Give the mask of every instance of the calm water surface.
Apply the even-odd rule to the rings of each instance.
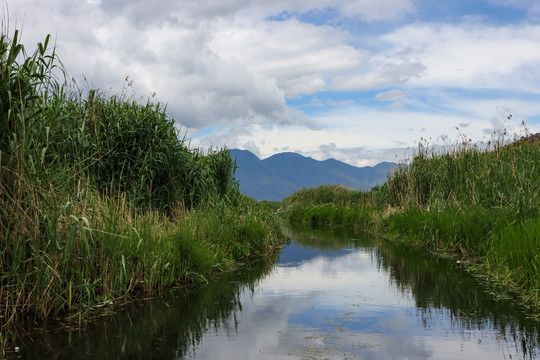
[[[221,277],[199,290],[179,291],[161,298],[137,303],[112,316],[104,316],[83,329],[55,331],[20,338],[19,352],[10,354],[19,358],[98,359],[476,359],[536,359],[540,353],[540,322],[527,317],[523,310],[504,297],[494,288],[468,274],[453,261],[436,258],[415,250],[380,244],[367,238],[324,230],[298,229],[289,231],[293,241],[283,249],[275,263],[261,264]]]

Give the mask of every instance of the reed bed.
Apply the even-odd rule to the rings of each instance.
[[[323,185],[316,188],[309,188],[303,189],[291,195],[283,200],[281,210],[290,221],[298,223],[310,223],[314,228],[322,225],[338,227],[346,227],[352,230],[366,230],[371,227],[370,223],[374,217],[372,215],[373,208],[369,203],[372,194],[352,190],[336,185]]]
[[[435,250],[456,253],[464,259],[474,258],[478,265],[476,269],[484,272],[505,282],[509,288],[516,289],[527,303],[536,310],[540,310],[540,233],[539,229],[540,209],[540,135],[523,134],[507,137],[506,130],[500,129],[487,144],[474,144],[464,137],[443,152],[432,152],[426,144],[422,144],[410,164],[399,167],[390,175],[385,183],[368,192],[356,192],[338,187],[323,186],[319,188],[302,190],[284,200],[282,213],[292,221],[311,222],[314,226],[320,222],[333,226],[359,227],[386,237]],[[355,218],[349,212],[355,213],[362,219],[351,223],[342,219]]]
[[[0,328],[5,328],[24,318],[33,317],[41,319],[68,311],[81,313],[99,306],[122,302],[126,297],[206,280],[211,274],[228,269],[241,262],[270,253],[284,238],[272,212],[240,194],[234,175],[235,165],[226,149],[203,151],[190,149],[163,105],[151,98],[145,103],[124,92],[110,97],[94,89],[80,90],[67,80],[54,48],[50,48],[50,35],[30,55],[20,41],[19,32],[15,31],[11,36],[3,31],[0,41]],[[7,339],[0,336],[0,345]]]

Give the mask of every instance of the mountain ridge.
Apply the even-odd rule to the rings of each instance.
[[[399,164],[388,162],[383,162],[374,166],[356,167],[332,158],[320,161],[297,153],[289,152],[278,153],[264,159],[260,159],[254,154],[247,150],[230,149],[231,158],[236,161],[237,169],[234,177],[239,181],[240,191],[256,200],[280,201],[287,196],[303,188],[314,187],[327,184],[339,185],[358,190],[369,190],[374,186],[384,182],[388,173],[396,168]]]

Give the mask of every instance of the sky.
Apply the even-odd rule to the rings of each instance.
[[[163,103],[192,148],[233,148],[249,150],[262,159],[281,152],[291,151],[320,160],[334,158],[356,166],[371,166],[383,161],[404,161],[420,143],[432,146],[453,144],[467,138],[475,142],[488,141],[495,131],[506,129],[511,134],[540,133],[540,0],[152,0],[2,0],[2,28],[22,29],[22,41],[29,52],[50,33],[55,40],[57,53],[76,86],[98,88],[106,94],[118,94],[125,88],[143,102],[153,98]]]

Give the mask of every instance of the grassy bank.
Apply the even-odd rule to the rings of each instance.
[[[534,309],[540,310],[540,145],[537,136],[527,136],[520,140],[506,139],[503,131],[481,150],[466,140],[455,145],[446,152],[436,154],[423,147],[409,165],[397,169],[385,183],[369,192],[358,192],[335,186],[327,186],[299,191],[284,200],[281,213],[293,221],[310,222],[315,226],[323,224],[373,232],[393,240],[426,247],[435,251],[456,253],[464,260],[474,259],[476,269],[507,284],[509,288],[518,291],[522,299]]]
[[[81,311],[96,306],[120,301],[127,296],[203,280],[213,273],[232,267],[236,264],[272,252],[283,238],[272,212],[240,194],[233,176],[235,165],[226,149],[203,152],[190,149],[164,107],[156,101],[139,102],[129,93],[130,83],[120,95],[108,96],[94,89],[81,90],[67,82],[60,62],[47,36],[34,52],[28,52],[20,42],[18,31],[10,35],[2,33],[0,43],[0,327],[6,327],[24,317],[45,318],[68,310]]]

